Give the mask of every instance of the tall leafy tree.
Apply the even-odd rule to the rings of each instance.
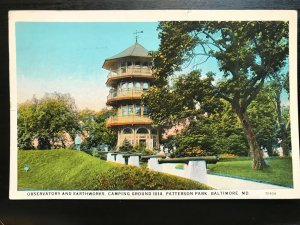
[[[188,119],[189,121],[198,120],[221,109],[222,103],[219,97],[215,96],[213,89],[213,74],[209,73],[204,76],[201,75],[201,71],[196,70],[184,75],[185,74],[178,76],[170,86],[152,86],[149,90],[143,97],[143,103],[149,106],[149,114],[156,124],[167,126],[173,126]]]
[[[31,100],[19,105],[18,110],[18,134],[19,148],[28,149],[32,148],[31,144],[34,138],[38,140],[38,149],[48,149],[56,147],[56,145],[59,141],[64,147],[64,133],[69,133],[73,138],[78,126],[78,120],[75,103],[69,94],[56,93],[46,94],[43,98],[39,99],[34,98]]]
[[[234,112],[236,113],[240,120],[253,157],[253,169],[264,169],[264,163],[263,156],[259,146],[251,123],[247,111],[248,106],[257,95],[263,86],[264,82],[282,69],[288,56],[288,23],[279,21],[254,21],[250,22],[206,21],[180,22],[169,21],[159,23],[159,37],[161,40],[159,50],[155,55],[154,64],[159,83],[163,84],[167,84],[167,77],[172,76],[175,71],[181,70],[183,65],[192,60],[198,64],[205,63],[211,56],[218,61],[220,70],[223,74],[223,80],[219,82],[215,89],[215,93],[230,103]]]
[[[171,83],[169,88],[165,86],[161,87],[154,87],[143,97],[143,101],[150,106],[150,115],[156,123],[160,124],[167,128],[178,125],[183,131],[178,135],[174,136],[177,148],[176,156],[188,154],[190,150],[201,149],[201,154],[217,154],[222,152],[233,153],[239,155],[245,155],[245,149],[247,149],[247,145],[243,136],[242,129],[238,122],[237,118],[232,111],[229,103],[216,96],[213,90],[213,74],[209,73],[202,77],[200,71],[193,71],[186,75],[180,75]]]
[[[278,145],[278,140],[279,142],[278,136],[279,126],[277,122],[276,101],[273,94],[277,92],[273,87],[268,84],[264,86],[254,100],[250,104],[248,107],[249,120],[253,126],[254,131],[256,135],[258,144],[261,149],[266,149],[269,155],[273,155],[273,151],[274,147]]]
[[[279,137],[281,140],[281,145],[283,152],[283,156],[288,156],[290,151],[289,136],[290,129],[289,125],[290,125],[289,115],[286,116],[288,116],[287,120],[285,119],[282,111],[283,109],[281,99],[281,95],[283,91],[284,90],[288,92],[289,92],[289,81],[288,74],[282,75],[276,74],[270,85],[272,89],[272,92],[273,98],[275,102],[275,110],[277,117],[277,121],[279,128]]]
[[[89,149],[93,148],[94,147],[99,147],[99,145],[104,144],[109,145],[107,146],[114,147],[115,145],[117,140],[117,136],[116,132],[112,130],[107,128],[105,124],[105,120],[113,113],[111,110],[103,109],[102,110],[95,112],[97,111],[87,110],[83,110],[79,112],[80,128],[81,131],[86,137],[83,143],[84,148]]]

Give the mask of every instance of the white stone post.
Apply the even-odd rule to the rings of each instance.
[[[139,156],[129,156],[128,161],[128,165],[137,166],[139,166]]]
[[[125,164],[125,159],[122,154],[117,154],[116,158],[116,162],[118,163]]]
[[[151,170],[152,170],[156,171],[161,172],[161,166],[158,162],[158,158],[150,158],[148,161],[148,165],[147,167]]]
[[[112,153],[107,153],[107,161],[114,162],[115,162],[115,157],[116,156],[112,155]]]
[[[204,184],[207,184],[207,176],[206,161],[204,160],[200,160],[202,161],[189,161],[188,165],[186,169],[186,178],[197,181]]]

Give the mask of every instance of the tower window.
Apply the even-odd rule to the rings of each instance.
[[[121,106],[122,116],[126,116],[127,114],[127,109],[126,105],[123,105]]]
[[[146,106],[144,106],[143,109],[143,115],[148,115],[149,113],[148,107]]]
[[[140,115],[139,116],[141,115],[141,109],[140,105],[136,105],[135,109],[136,115]]]
[[[138,134],[149,134],[148,130],[146,128],[142,127],[143,128],[138,128],[136,132]]]
[[[135,64],[135,66],[140,66],[141,64],[141,62],[140,61],[136,61]]]
[[[133,132],[133,130],[131,128],[127,127],[123,129],[122,133],[125,134],[132,134]]]
[[[126,82],[122,83],[121,88],[121,90],[122,92],[126,90],[126,83],[124,83]]]
[[[135,88],[138,89],[142,88],[141,87],[141,86],[140,82],[136,82],[135,84]]]
[[[128,105],[128,115],[133,115],[133,105]]]
[[[146,82],[144,82],[143,85],[143,90],[147,90],[149,88],[149,84]]]
[[[133,86],[133,84],[134,83],[130,82],[128,84],[128,90],[132,90]]]

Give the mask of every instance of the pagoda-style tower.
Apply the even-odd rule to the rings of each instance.
[[[148,50],[136,42],[135,44],[116,55],[105,60],[103,68],[110,71],[106,83],[110,90],[107,100],[107,105],[111,106],[116,110],[116,114],[108,119],[106,123],[107,127],[118,130],[118,136],[117,149],[122,146],[125,140],[129,141],[134,146],[143,143],[147,149],[159,148],[159,137],[158,130],[153,128],[151,119],[148,116],[148,110],[147,106],[141,104],[141,96],[149,87],[153,79],[151,67],[152,67],[152,57],[149,55]]]

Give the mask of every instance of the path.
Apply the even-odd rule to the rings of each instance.
[[[251,181],[234,178],[226,177],[217,175],[213,175],[209,174],[207,176],[208,185],[216,189],[227,190],[225,189],[248,190],[252,190],[271,189],[288,189],[285,187],[270,184],[262,183]]]

